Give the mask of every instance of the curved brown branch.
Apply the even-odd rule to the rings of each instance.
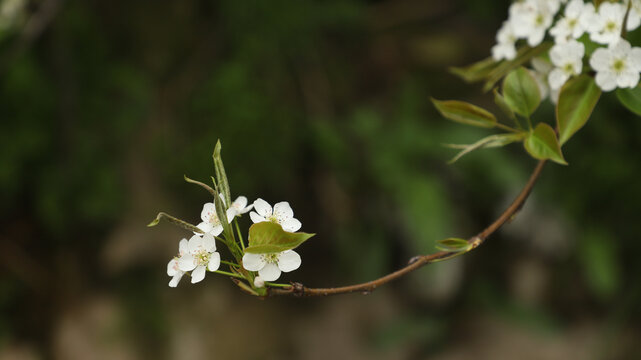
[[[291,287],[283,288],[269,288],[266,296],[286,295],[301,296],[325,296],[356,292],[369,293],[382,285],[399,278],[425,265],[455,257],[471,250],[479,246],[491,235],[509,220],[518,212],[525,202],[533,188],[545,164],[545,159],[538,163],[527,182],[519,194],[503,213],[492,223],[478,234],[472,237],[467,240],[471,247],[465,251],[455,252],[441,251],[433,254],[416,256],[411,259],[408,265],[396,271],[375,280],[363,283],[348,286],[331,288],[309,288],[299,283],[293,283]]]

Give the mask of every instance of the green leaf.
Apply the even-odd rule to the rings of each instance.
[[[564,158],[556,135],[552,127],[545,123],[539,123],[534,130],[535,131],[530,132],[528,136],[524,142],[524,146],[527,152],[533,157],[540,160],[544,160],[548,159],[563,165],[568,165]]]
[[[293,233],[284,231],[280,225],[272,222],[261,222],[252,225],[249,230],[249,245],[244,251],[248,253],[273,253],[293,249],[297,247],[310,238],[315,235],[301,232]]]
[[[487,77],[493,69],[494,69],[501,63],[496,61],[491,57],[464,67],[450,67],[449,70],[452,73],[458,76],[467,82],[474,82],[479,81]]]
[[[207,185],[203,183],[189,178],[185,175],[184,176],[184,180],[189,183],[195,184],[203,188],[209,192],[212,196],[216,197],[217,195],[214,190],[214,189]]]
[[[475,150],[482,148],[486,148],[501,147],[509,144],[515,142],[523,140],[527,134],[524,132],[522,133],[513,133],[499,134],[491,135],[480,140],[472,144],[467,145],[447,144],[445,145],[451,148],[462,149],[454,158],[449,161],[450,164],[455,162],[465,155]]]
[[[493,69],[488,76],[488,81],[484,84],[483,91],[486,92],[490,90],[507,74],[533,58],[546,51],[552,46],[552,42],[545,42],[533,48],[525,46],[518,50],[516,57],[513,60],[500,62],[500,65]]]
[[[214,150],[213,157],[218,188],[223,194],[225,201],[226,207],[231,206],[231,194],[229,185],[228,181],[221,156],[221,145],[220,140],[218,140]]]
[[[517,121],[514,112],[506,102],[504,97],[500,94],[497,88],[494,88],[493,91],[495,104],[512,120],[518,125],[520,126]]]
[[[453,252],[468,251],[473,246],[467,240],[459,238],[446,238],[448,239],[438,240],[436,247],[440,250]]]
[[[228,219],[227,214],[227,208],[223,202],[220,196],[214,196],[214,203],[217,216],[220,222],[223,227],[223,231],[225,236],[225,239],[232,242],[235,242],[235,237],[232,229],[230,225],[230,221],[234,219]],[[215,192],[219,194],[220,190],[215,184]]]
[[[636,114],[636,115],[641,116],[641,87],[637,86],[637,87],[630,89],[617,89],[616,93],[617,97],[621,103],[629,110]]]
[[[154,220],[146,226],[151,227],[155,226],[161,221],[159,220],[163,219],[170,222],[184,229],[194,232],[199,233],[204,233],[199,228],[185,221],[172,216],[164,212],[160,212]]]
[[[541,97],[539,88],[534,78],[529,71],[521,67],[507,74],[504,80],[503,85],[503,95],[506,103],[516,113],[525,117],[529,117],[534,112],[541,102]]]
[[[560,144],[564,144],[574,134],[585,125],[601,95],[601,90],[595,83],[591,76],[585,74],[574,78],[566,83],[561,89],[558,102],[556,109],[557,127],[558,128]]]
[[[433,103],[442,116],[450,120],[461,123],[474,126],[486,128],[490,128],[494,127],[497,121],[495,116],[486,110],[466,102],[454,100],[445,101],[441,101],[431,98]]]

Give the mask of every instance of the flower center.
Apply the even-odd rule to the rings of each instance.
[[[278,218],[277,219],[276,215],[270,215],[270,216],[266,218],[269,221],[275,223],[279,223]]]
[[[214,212],[209,218],[209,223],[213,224],[214,225],[219,225],[220,223],[220,222],[216,213]]]
[[[198,265],[204,265],[208,264],[211,256],[211,253],[210,253],[205,250],[201,250],[194,255],[194,256]]]
[[[617,30],[617,23],[611,20],[606,23],[605,30],[608,32],[613,32]]]
[[[578,22],[576,18],[573,18],[568,20],[568,26],[571,30],[572,29],[576,26],[577,22]]]
[[[268,253],[266,254],[262,254],[262,259],[268,263],[277,263],[278,261],[278,253]]]
[[[615,72],[621,72],[625,69],[626,65],[624,60],[622,59],[616,59],[613,63],[612,67]]]
[[[540,26],[542,26],[544,22],[544,18],[542,14],[537,14],[536,18],[535,19],[535,25]]]
[[[572,64],[570,63],[568,63],[563,66],[563,71],[568,74],[574,74],[574,68]]]

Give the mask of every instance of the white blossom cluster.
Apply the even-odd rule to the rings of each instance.
[[[217,271],[221,263],[220,255],[216,250],[216,237],[223,232],[223,225],[216,212],[214,203],[205,203],[201,213],[201,222],[196,227],[203,232],[194,234],[189,240],[183,238],[179,243],[179,253],[167,264],[167,273],[171,278],[168,286],[176,287],[184,274],[191,272],[191,283],[197,283],[203,280],[207,270],[212,272]],[[253,223],[268,221],[281,225],[284,231],[291,232],[296,232],[302,225],[300,221],[294,218],[293,210],[287,202],[279,202],[272,207],[265,201],[259,198],[252,204],[247,206],[248,201],[246,197],[240,195],[229,207],[226,212],[227,222],[231,223],[235,218],[252,210],[250,217]],[[282,272],[289,272],[301,267],[301,258],[294,250],[287,250],[282,252],[261,254],[245,253],[242,259],[243,266],[246,270],[259,272],[254,281],[255,286],[262,287],[265,281],[274,281],[278,279]],[[225,205],[222,194],[220,194],[221,201]]]
[[[590,66],[596,73],[595,82],[604,91],[610,91],[616,88],[632,88],[637,86],[641,69],[641,48],[631,46],[629,42],[622,37],[622,29],[625,21],[626,31],[636,30],[641,24],[641,0],[625,0],[618,2],[603,2],[596,9],[593,3],[580,0],[523,0],[512,3],[509,10],[509,16],[496,35],[497,44],[490,50],[495,61],[516,59],[517,53],[517,42],[522,41],[531,47],[541,44],[547,34],[555,41],[549,52],[549,61],[541,57],[533,59],[531,72],[539,84],[542,98],[549,94],[551,99],[556,102],[560,89],[571,77],[581,74],[583,70],[583,60],[586,55],[585,42],[591,42],[599,46],[590,56],[588,62]],[[628,5],[630,10],[626,20]]]

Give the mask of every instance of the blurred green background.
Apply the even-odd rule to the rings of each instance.
[[[516,195],[536,163],[517,145],[472,153],[453,165],[445,164],[455,154],[442,143],[468,143],[490,133],[445,121],[433,109],[428,97],[465,99],[495,110],[490,96],[450,75],[446,68],[487,58],[496,31],[507,14],[508,1],[461,0],[341,1],[236,1],[0,0],[0,40],[0,359],[641,359],[641,315],[641,217],[641,120],[623,109],[612,94],[605,94],[589,124],[563,149],[570,167],[549,164],[522,213],[480,248],[462,258],[426,267],[369,295],[356,294],[317,299],[273,298],[262,301],[240,292],[227,278],[211,275],[195,286],[185,278],[177,289],[169,289],[166,265],[187,233],[166,223],[148,230],[145,225],[161,210],[196,223],[209,194],[183,180],[183,174],[205,181],[214,173],[210,155],[219,137],[233,194],[275,201],[289,200],[305,231],[319,234],[301,248],[302,268],[281,278],[315,287],[346,285],[375,278],[402,266],[415,254],[434,252],[434,241],[448,236],[469,237],[487,225]],[[553,117],[553,107],[547,103],[542,116]]]

